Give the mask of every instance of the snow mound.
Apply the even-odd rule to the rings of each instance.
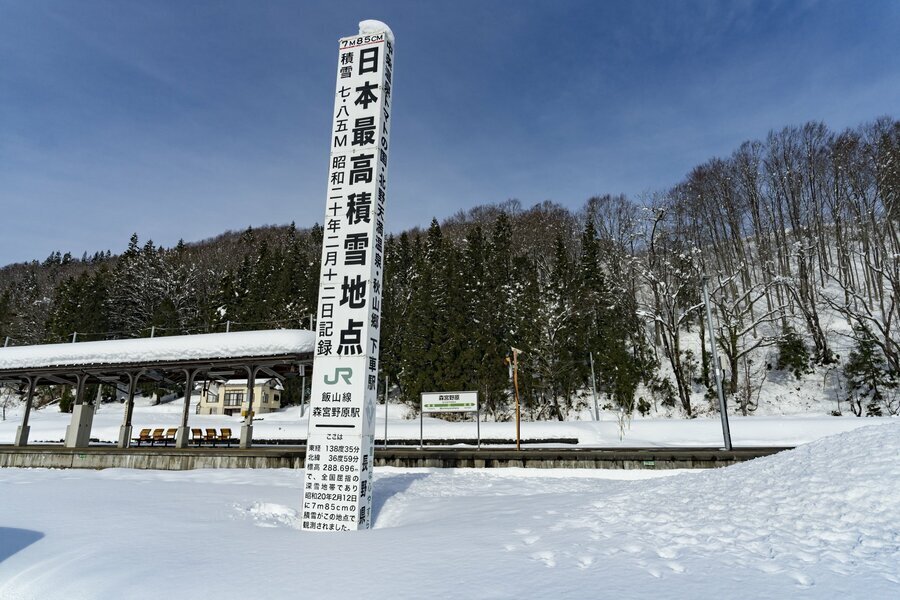
[[[394,40],[394,36],[392,31],[389,26],[381,21],[369,19],[370,20],[364,20],[359,23],[359,34],[371,34],[385,32],[389,40],[393,42]]]
[[[259,502],[255,502],[247,508],[236,506],[237,509],[253,520],[258,527],[270,528],[284,526],[288,527],[292,529],[300,530],[302,522],[298,515],[296,510],[284,505],[272,503]]]
[[[546,565],[570,561],[588,568],[596,561],[623,560],[655,577],[704,570],[703,563],[715,556],[716,567],[773,578],[771,584],[785,578],[797,588],[810,588],[818,582],[831,588],[849,576],[890,585],[900,584],[900,455],[900,422],[866,427],[820,440],[787,452],[722,469],[642,482],[620,490],[598,487],[597,499],[559,505],[552,523],[542,522],[543,535],[522,534],[522,540],[508,547]]]

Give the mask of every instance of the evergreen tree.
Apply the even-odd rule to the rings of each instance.
[[[490,410],[497,410],[496,396],[502,397],[506,379],[497,381],[497,370],[505,370],[503,359],[508,351],[498,347],[496,340],[498,301],[498,291],[490,263],[493,259],[491,249],[480,225],[475,224],[466,231],[459,290],[454,296],[464,307],[466,316],[465,333],[469,351],[466,355],[465,366],[469,374],[467,389],[477,390],[482,402]]]
[[[12,318],[13,317],[12,302],[12,296],[10,290],[6,289],[0,293],[0,343],[3,343],[8,335],[10,335]]]
[[[440,281],[444,256],[443,236],[439,224],[433,219],[424,243],[417,237],[416,241],[417,261],[409,304],[410,317],[403,335],[401,370],[402,400],[417,410],[421,392],[438,389],[437,371],[441,361],[440,347],[446,332],[446,297]]]
[[[249,271],[243,318],[249,328],[255,328],[255,325],[278,319],[277,309],[270,295],[275,288],[275,274],[278,267],[283,261],[278,250],[271,248],[267,241],[263,240],[260,244],[258,250],[249,254],[251,267]]]
[[[70,277],[56,287],[46,328],[48,343],[69,341],[74,332],[79,332],[82,339],[88,334],[104,339],[109,328],[108,301],[109,271],[104,267],[92,274],[84,272],[77,277]]]
[[[562,236],[558,235],[554,244],[553,262],[542,274],[539,280],[542,284],[540,293],[543,300],[540,305],[536,317],[538,336],[529,359],[538,382],[539,393],[545,400],[549,414],[538,412],[538,416],[549,416],[562,419],[569,399],[576,388],[581,377],[579,373],[580,367],[576,358],[579,323],[576,301],[578,294],[574,276],[575,271],[572,258]]]
[[[514,285],[512,309],[511,337],[519,342],[517,346],[525,352],[519,359],[519,374],[518,379],[520,394],[520,402],[527,414],[534,414],[541,411],[540,400],[539,361],[535,358],[540,339],[541,326],[538,320],[542,302],[540,285],[536,265],[528,256],[521,255],[514,258],[512,267]]]
[[[405,329],[406,317],[409,304],[409,284],[414,259],[408,235],[404,232],[399,239],[389,235],[385,243],[384,264],[384,280],[381,309],[379,315],[380,342],[379,363],[380,374],[379,385],[388,376],[389,385],[400,385],[402,365],[403,338],[401,334]]]
[[[605,392],[611,400],[628,414],[634,410],[634,394],[645,373],[640,326],[637,320],[635,308],[629,301],[630,296],[610,282],[606,275],[608,268],[602,263],[593,218],[589,213],[583,232],[578,281],[580,291],[578,296],[579,330],[583,336],[578,348],[582,352],[588,351],[593,354],[594,368],[598,391]],[[580,381],[586,388],[590,383],[590,368],[587,360]]]
[[[804,343],[802,338],[793,327],[787,327],[777,342],[778,357],[776,365],[778,370],[786,370],[792,373],[797,379],[801,379],[802,375],[810,372],[810,355],[808,349]]]
[[[220,279],[216,296],[214,320],[217,324],[217,330],[224,331],[227,327],[227,322],[233,320],[236,314],[236,303],[237,293],[234,273],[230,271],[225,271]]]
[[[308,327],[308,316],[315,311],[315,303],[309,304],[305,288],[309,280],[314,278],[318,281],[319,273],[314,274],[309,272],[310,262],[301,242],[300,237],[292,222],[287,235],[287,246],[281,266],[273,274],[275,281],[270,292],[279,318],[284,326],[297,327],[299,323]]]
[[[45,329],[50,303],[38,274],[39,266],[36,262],[28,266],[23,276],[11,291],[11,321],[8,335],[14,340],[16,345],[39,344],[45,337]]]
[[[484,310],[481,320],[480,350],[482,354],[478,369],[479,391],[483,390],[483,406],[496,419],[509,417],[509,404],[512,387],[504,357],[511,356],[511,348],[521,342],[512,337],[513,299],[515,288],[512,278],[512,229],[509,217],[505,212],[500,212],[494,223],[485,257]]]
[[[155,245],[151,239],[139,248],[137,235],[133,235],[125,252],[120,258],[112,275],[112,282],[106,304],[113,329],[126,336],[138,337],[148,335],[152,329],[156,328],[156,335],[167,335],[189,333],[201,322],[202,313],[197,293],[197,268],[187,257],[187,247],[182,243],[169,251]]]
[[[436,286],[443,301],[441,311],[440,326],[442,330],[435,340],[436,346],[434,370],[435,386],[434,391],[466,390],[472,387],[476,380],[474,370],[477,352],[472,337],[474,332],[468,305],[468,299],[463,293],[466,276],[464,269],[465,262],[461,250],[449,245],[443,252],[443,261],[438,270],[439,276]]]
[[[882,416],[882,407],[887,407],[892,414],[896,414],[898,408],[896,400],[896,389],[898,385],[898,374],[891,372],[883,355],[871,331],[864,326],[856,326],[854,330],[856,341],[854,348],[851,352],[842,372],[848,381],[849,393],[848,400],[855,415],[861,416],[865,405],[865,411],[868,416]]]
[[[304,296],[306,300],[306,304],[309,308],[309,312],[316,313],[317,308],[322,257],[322,252],[324,236],[324,230],[321,225],[316,224],[310,229],[307,239],[307,271],[309,274],[304,287]]]

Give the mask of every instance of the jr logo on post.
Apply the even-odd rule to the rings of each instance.
[[[393,81],[394,38],[388,26],[378,21],[362,21],[359,34],[339,40],[339,47],[330,152],[313,372],[323,374],[313,378],[302,505],[302,529],[313,531],[344,531],[370,528],[374,453],[374,412],[379,378],[378,365],[384,256],[385,214]]]
[[[324,379],[325,385],[333,385],[338,383],[339,379],[343,379],[344,383],[350,385],[353,372],[353,369],[349,367],[339,367],[334,369],[333,376],[329,377],[329,375],[325,374]]]

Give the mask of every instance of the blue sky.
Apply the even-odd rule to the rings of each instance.
[[[836,130],[898,112],[900,93],[900,1],[880,0],[862,2],[474,1],[311,2],[252,1],[0,0],[0,264],[46,257],[52,251],[123,250],[132,231],[164,245],[203,239],[229,229],[294,221],[306,227],[322,219],[338,37],[354,34],[359,20],[373,18],[388,22],[397,37],[388,226],[396,232],[476,205],[517,198],[527,206],[548,199],[576,209],[591,195],[622,192],[634,198],[676,184],[693,166],[785,125],[820,119]]]

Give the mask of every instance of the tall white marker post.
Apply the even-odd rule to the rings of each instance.
[[[341,531],[367,529],[371,527],[372,480],[382,286],[386,187],[392,95],[393,35],[386,24],[376,21],[362,21],[359,35],[340,39],[321,270],[305,474],[302,507],[302,529],[314,531]]]

